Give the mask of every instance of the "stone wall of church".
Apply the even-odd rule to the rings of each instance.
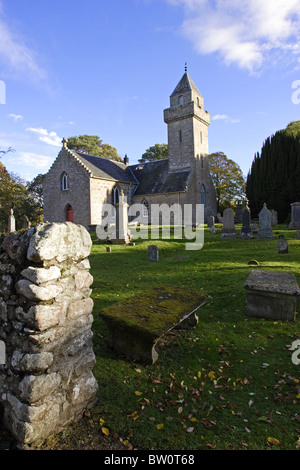
[[[122,191],[126,201],[130,200],[130,196],[132,188],[129,184],[112,181],[108,180],[104,180],[95,178],[90,179],[91,202],[90,213],[91,221],[89,225],[94,227],[101,223],[102,204],[113,204],[113,189],[117,186],[120,196]]]
[[[64,147],[59,154],[45,178],[43,185],[44,207],[44,221],[51,222],[66,222],[66,209],[69,204],[72,207],[74,216],[74,223],[87,227],[90,222],[90,177],[88,171],[72,156],[68,150]],[[62,178],[64,174],[68,174],[68,185],[67,189],[62,189]]]

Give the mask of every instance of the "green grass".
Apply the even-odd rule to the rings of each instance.
[[[185,251],[185,240],[137,241],[135,246],[112,246],[112,253],[107,253],[104,245],[94,243],[90,259],[94,280],[92,296],[94,300],[94,349],[97,359],[94,374],[99,384],[99,401],[90,418],[94,423],[103,419],[112,436],[115,432],[136,449],[159,450],[233,449],[256,450],[276,449],[293,450],[299,446],[300,430],[300,365],[293,364],[288,346],[300,336],[299,315],[296,322],[280,322],[246,317],[244,282],[252,269],[272,270],[293,273],[300,284],[300,241],[295,240],[295,233],[280,225],[274,232],[275,240],[240,240],[221,240],[221,230],[216,234],[205,233],[204,247],[198,251]],[[209,300],[198,312],[199,322],[195,328],[177,334],[160,347],[158,363],[147,366],[130,362],[113,354],[105,344],[106,327],[99,315],[100,309],[160,284],[168,284],[210,294]],[[147,261],[147,246],[154,243],[159,246],[160,263],[152,263]],[[279,233],[285,235],[289,243],[289,255],[277,254],[277,238]],[[260,263],[258,267],[248,266],[248,261],[254,259]]]

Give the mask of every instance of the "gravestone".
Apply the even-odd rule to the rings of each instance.
[[[249,207],[246,205],[242,213],[242,221],[241,238],[245,239],[249,239],[252,238],[251,223],[251,216]]]
[[[235,228],[234,223],[234,213],[233,209],[229,208],[223,211],[223,221],[222,238],[235,238],[236,236]]]
[[[16,231],[16,227],[15,218],[14,216],[13,209],[12,210],[11,208],[10,213],[8,220],[8,232],[11,233]]]
[[[267,208],[266,203],[264,203],[264,205],[262,209],[259,214],[259,229],[257,235],[258,238],[273,238],[273,236],[271,224],[271,213]]]
[[[296,239],[299,240],[300,240],[300,230],[297,230],[296,233]]]
[[[128,244],[130,241],[129,231],[128,224],[128,205],[124,199],[124,194],[122,190],[120,195],[121,200],[116,205],[116,238],[111,240],[113,244]]]
[[[278,246],[278,254],[288,254],[288,243],[286,239],[285,239],[283,235],[279,235]]]
[[[150,245],[147,250],[148,260],[152,262],[158,262],[159,260],[159,250],[157,246],[155,245]]]
[[[296,202],[291,204],[291,222],[289,226],[289,229],[300,230],[300,202]]]
[[[214,226],[215,220],[214,216],[208,216],[207,221],[207,225],[209,228]]]
[[[277,211],[273,210],[269,211],[271,212],[271,223],[272,227],[276,227],[278,224],[278,216]]]
[[[294,275],[289,273],[268,271],[258,270],[256,269],[251,271],[244,285],[246,292],[246,316],[263,318],[272,320],[295,321],[296,316],[297,298],[300,294],[300,290]]]
[[[115,353],[123,356],[127,359],[145,363],[155,363],[158,358],[158,353],[155,348],[159,340],[167,333],[175,329],[188,329],[197,325],[198,321],[197,311],[208,299],[207,295],[196,291],[190,291],[185,288],[174,286],[163,285],[148,290],[119,302],[101,310],[100,315],[105,322],[108,328],[109,334],[106,340],[107,344]]]

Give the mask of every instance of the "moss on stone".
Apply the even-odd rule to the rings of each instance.
[[[158,336],[167,329],[177,325],[183,318],[203,304],[207,297],[205,294],[176,287],[167,285],[163,285],[147,290],[140,294],[114,304],[102,310],[100,314],[104,318],[124,324],[124,326],[130,327],[149,332],[154,336]]]

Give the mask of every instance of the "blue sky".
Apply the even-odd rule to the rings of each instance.
[[[167,143],[167,127],[163,120],[163,110],[169,106],[169,97],[182,76],[187,61],[188,72],[204,98],[205,108],[211,113],[211,125],[209,129],[209,152],[222,151],[239,165],[246,176],[250,167],[255,153],[260,150],[265,139],[292,121],[300,119],[300,0],[133,0],[0,0],[0,149],[12,147],[16,150],[1,159],[7,168],[28,180],[48,170],[60,150],[62,138],[82,134],[98,135],[104,142],[116,147],[122,157],[127,154],[131,163],[136,163],[147,148],[157,143]]]

